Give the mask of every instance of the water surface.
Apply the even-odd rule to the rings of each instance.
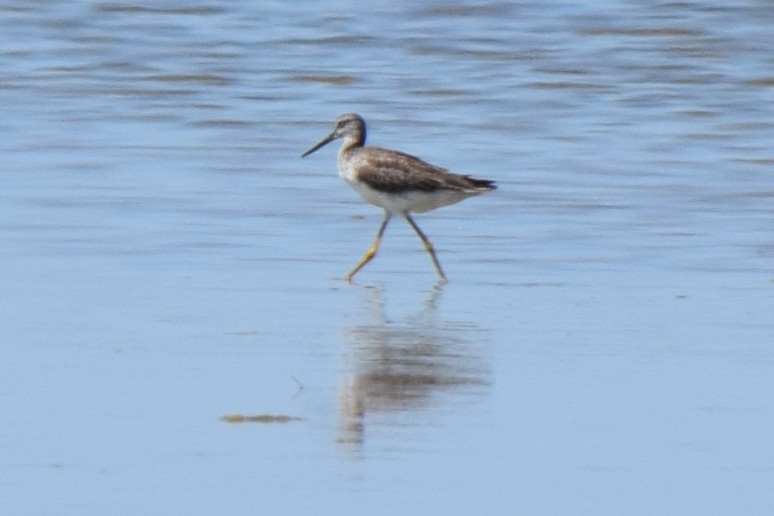
[[[774,469],[773,228],[774,201],[774,11],[768,2],[437,3],[377,2],[367,9],[348,1],[328,3],[323,10],[282,2],[63,2],[7,2],[0,7],[0,92],[2,137],[0,340],[0,487],[6,512],[17,514],[397,514],[772,514]],[[434,242],[451,283],[442,287],[411,228],[396,222],[389,227],[379,255],[350,286],[339,279],[367,248],[381,217],[337,179],[332,147],[301,160],[298,155],[328,132],[333,118],[346,111],[360,112],[369,123],[369,141],[413,153],[445,167],[498,181],[498,191],[416,219]],[[228,424],[222,415],[257,416],[257,422]]]

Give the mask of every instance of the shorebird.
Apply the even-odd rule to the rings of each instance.
[[[345,276],[344,280],[348,282],[376,255],[387,225],[394,215],[402,216],[419,236],[442,283],[447,281],[432,244],[413,219],[411,213],[420,213],[456,203],[460,201],[496,189],[495,182],[454,173],[402,152],[373,146],[366,146],[366,123],[359,114],[347,113],[336,118],[333,130],[324,139],[302,154],[302,159],[335,139],[344,138],[338,154],[338,174],[366,201],[382,208],[385,213],[374,240],[363,256]]]

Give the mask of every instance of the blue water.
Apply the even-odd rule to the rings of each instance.
[[[774,509],[774,269],[774,40],[769,2],[408,3],[330,3],[320,7],[281,2],[24,2],[0,5],[0,178],[0,412],[0,488],[3,514],[702,514],[771,514]],[[370,244],[381,217],[337,178],[333,144],[302,160],[298,156],[327,133],[337,114],[358,111],[369,122],[369,141],[409,152],[451,169],[498,181],[498,191],[416,218],[433,241],[450,282],[442,287],[412,230],[396,220],[388,229],[379,254],[349,285],[340,279]],[[293,416],[285,423],[224,423],[228,414]]]

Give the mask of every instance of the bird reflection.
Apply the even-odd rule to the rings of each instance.
[[[382,420],[384,416],[398,412],[408,413],[433,408],[446,399],[436,395],[444,392],[467,393],[480,393],[488,383],[489,372],[478,352],[483,330],[469,323],[438,320],[436,307],[442,291],[439,285],[430,291],[428,297],[415,313],[397,320],[389,319],[385,313],[382,289],[377,287],[363,287],[365,323],[344,329],[345,353],[344,357],[349,373],[341,381],[338,398],[339,424],[338,442],[358,447],[364,442],[367,423]]]

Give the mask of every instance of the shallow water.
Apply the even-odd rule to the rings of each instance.
[[[286,3],[150,2],[9,2],[0,6],[0,91],[2,140],[0,340],[0,484],[5,512],[17,514],[335,514],[772,514],[774,471],[774,285],[772,231],[774,219],[774,8],[767,2],[484,3],[375,3],[367,13],[351,2],[327,3],[324,11]],[[337,114],[357,110],[369,123],[369,141],[409,152],[449,168],[498,181],[498,191],[416,219],[433,241],[451,282],[442,287],[411,229],[397,221],[389,227],[379,255],[350,286],[339,279],[367,247],[381,217],[337,179],[333,145],[301,160],[298,155],[325,135]],[[229,413],[257,417],[255,422],[227,423]]]

